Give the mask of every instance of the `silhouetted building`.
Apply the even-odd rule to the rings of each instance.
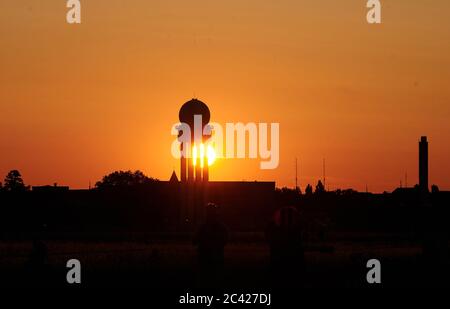
[[[426,191],[427,193],[429,188],[428,183],[428,143],[427,138],[426,136],[422,136],[420,141],[419,144],[419,186],[421,191]]]
[[[200,100],[192,99],[181,106],[179,113],[179,121],[190,126],[190,139],[187,141],[180,139],[181,144],[180,147],[181,154],[180,163],[180,172],[181,182],[190,182],[195,181],[197,182],[209,180],[209,171],[205,147],[205,143],[211,136],[203,133],[210,120],[210,112],[208,106]],[[201,128],[196,128],[195,125],[196,117],[198,117],[201,116]],[[183,132],[182,127],[179,131],[179,138],[182,137],[186,138],[187,132]]]
[[[174,183],[178,183],[179,181],[177,176],[174,170],[170,178],[169,182]]]
[[[180,122],[189,126],[190,134],[186,136],[188,129],[182,126],[178,128],[181,154],[180,163],[180,183],[179,190],[180,194],[179,213],[179,228],[194,231],[205,218],[205,207],[208,202],[218,203],[222,209],[223,218],[230,227],[240,230],[245,229],[263,228],[268,215],[272,212],[273,195],[275,190],[275,182],[231,182],[209,181],[209,147],[207,143],[211,136],[211,130],[206,130],[210,121],[211,114],[207,105],[198,99],[192,99],[181,106],[179,113]],[[201,122],[195,123],[201,115]]]
[[[65,192],[69,191],[69,187],[67,186],[59,186],[55,183],[53,186],[49,185],[41,186],[33,186],[32,189],[33,192],[50,193],[61,192]]]

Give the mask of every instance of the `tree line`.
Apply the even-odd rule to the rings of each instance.
[[[146,184],[150,184],[159,181],[158,179],[146,176],[143,172],[139,170],[133,171],[127,170],[129,171],[116,171],[104,176],[100,181],[96,182],[95,187],[99,189],[103,189],[111,187],[122,187],[139,185]],[[12,170],[6,174],[3,184],[0,180],[0,191],[9,192],[24,192],[29,191],[31,187],[25,184],[21,174],[18,170]]]

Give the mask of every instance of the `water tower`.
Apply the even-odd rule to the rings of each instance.
[[[192,99],[181,106],[179,113],[179,121],[190,126],[190,142],[182,142],[180,146],[181,153],[180,174],[181,182],[204,182],[209,180],[209,174],[208,161],[205,146],[206,141],[212,136],[203,133],[210,120],[210,111],[207,105],[198,99]],[[201,126],[201,128],[195,127],[195,120],[197,118],[201,117],[201,122],[196,124]],[[178,134],[180,136],[185,133],[181,129]]]

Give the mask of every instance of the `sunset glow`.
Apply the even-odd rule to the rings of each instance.
[[[197,160],[198,161],[200,162],[200,166],[203,170],[204,166],[206,160],[208,165],[208,166],[212,166],[216,159],[216,156],[214,148],[210,145],[207,146],[205,152],[205,145],[202,143],[200,143],[198,148],[196,144],[193,145],[192,150],[192,160],[194,168],[197,164]]]
[[[192,156],[193,166],[195,167],[197,165],[198,151],[197,146],[195,143],[192,148]]]
[[[205,308],[250,304],[277,308],[309,306],[302,290],[316,289],[324,299],[329,289],[438,288],[450,286],[450,0],[280,0],[96,0],[0,0],[0,287],[75,290],[79,288],[145,288],[146,306],[168,307],[192,305]]]
[[[365,3],[358,0],[280,1],[162,1],[83,1],[83,23],[76,25],[67,25],[65,1],[53,0],[45,1],[24,0],[0,2],[0,27],[2,34],[0,85],[0,174],[2,179],[11,168],[20,170],[27,184],[36,185],[59,183],[75,188],[86,188],[107,173],[117,170],[141,170],[150,176],[163,180],[169,178],[173,168],[179,170],[179,161],[171,156],[171,125],[178,121],[178,112],[182,104],[195,96],[207,103],[211,111],[211,122],[275,122],[280,123],[280,164],[276,170],[260,170],[259,159],[223,159],[210,175],[210,180],[274,180],[278,187],[295,185],[294,161],[298,158],[298,183],[302,189],[322,178],[322,159],[326,159],[327,186],[379,192],[396,188],[407,172],[409,185],[417,183],[417,137],[428,135],[430,143],[430,184],[437,183],[441,189],[449,189],[450,125],[450,40],[449,1],[388,1],[383,10],[383,24],[376,26],[367,24]]]
[[[210,166],[215,162],[216,158],[216,154],[214,148],[210,145],[207,146],[207,151],[208,165]]]

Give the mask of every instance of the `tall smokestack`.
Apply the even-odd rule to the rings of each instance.
[[[420,141],[419,144],[419,187],[421,191],[428,192],[428,143],[427,138],[426,136],[422,136]]]

